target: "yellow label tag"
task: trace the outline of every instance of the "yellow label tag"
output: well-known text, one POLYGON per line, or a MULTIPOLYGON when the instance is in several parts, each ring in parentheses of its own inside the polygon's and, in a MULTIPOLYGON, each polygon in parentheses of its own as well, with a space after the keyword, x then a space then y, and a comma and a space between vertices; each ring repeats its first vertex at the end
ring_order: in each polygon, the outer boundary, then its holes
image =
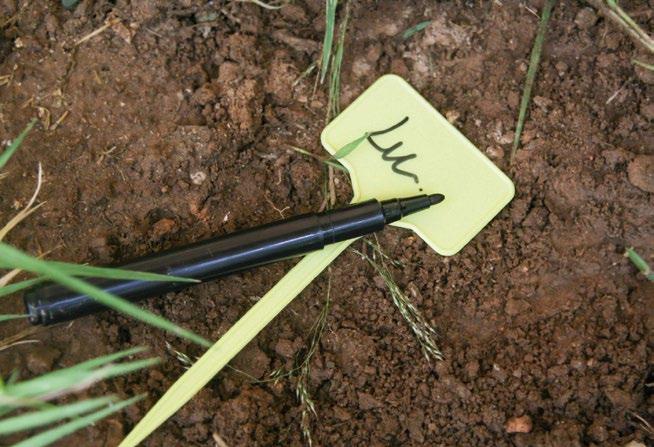
POLYGON ((387 75, 380 78, 323 130, 321 137, 324 146, 332 155, 348 143, 368 133, 369 137, 354 150, 340 160, 350 173, 354 195, 353 202, 376 198, 381 200, 420 194, 443 193, 446 201, 427 210, 407 217, 394 225, 412 229, 439 254, 449 256, 463 248, 514 196, 514 186, 510 179, 503 173, 402 78, 394 75, 387 75))

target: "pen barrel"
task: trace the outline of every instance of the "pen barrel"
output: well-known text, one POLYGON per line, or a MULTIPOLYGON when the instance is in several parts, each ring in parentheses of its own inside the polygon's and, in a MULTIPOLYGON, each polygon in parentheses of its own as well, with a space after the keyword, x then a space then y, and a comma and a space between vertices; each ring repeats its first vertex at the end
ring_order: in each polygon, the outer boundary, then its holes
MULTIPOLYGON (((234 233, 135 260, 118 268, 130 270, 157 273, 196 279, 203 282, 265 264, 300 255, 323 248, 327 244, 342 241, 380 230, 384 227, 385 219, 380 202, 372 200, 360 204, 321 214, 308 214, 234 233)), ((87 295, 78 293, 54 283, 47 283, 28 292, 23 296, 30 323, 48 325, 70 320, 93 313, 106 307, 87 295)), ((192 285, 192 283, 90 278, 88 282, 103 290, 133 302, 150 297, 181 290, 192 285)))

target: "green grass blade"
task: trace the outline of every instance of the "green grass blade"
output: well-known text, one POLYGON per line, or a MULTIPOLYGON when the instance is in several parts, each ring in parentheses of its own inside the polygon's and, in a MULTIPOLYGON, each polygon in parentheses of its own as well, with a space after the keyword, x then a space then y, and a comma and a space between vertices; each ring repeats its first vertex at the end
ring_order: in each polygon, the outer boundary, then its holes
POLYGON ((84 400, 79 402, 57 406, 12 417, 0 421, 0 435, 6 435, 47 425, 68 418, 77 416, 97 409, 110 403, 116 399, 112 396, 84 400))
POLYGON ((328 71, 331 56, 336 17, 336 12, 338 0, 326 0, 326 25, 322 51, 320 71, 320 82, 323 83, 328 71))
MULTIPOLYGON (((289 145, 290 148, 296 152, 314 159, 328 166, 330 166, 343 172, 348 172, 346 168, 338 162, 330 159, 326 159, 316 155, 304 149, 295 146, 289 145)), ((336 157, 331 157, 334 158, 336 157)))
POLYGON ((625 256, 629 258, 632 263, 636 266, 641 273, 647 277, 649 281, 654 281, 654 273, 648 263, 632 248, 626 248, 625 256))
POLYGON ((123 299, 113 295, 86 282, 69 275, 47 262, 38 259, 24 253, 5 243, 0 243, 0 260, 9 264, 14 268, 18 268, 44 276, 75 291, 89 296, 106 306, 146 323, 187 339, 205 347, 210 347, 211 343, 193 332, 180 327, 168 320, 143 309, 123 299))
POLYGON ((364 135, 352 141, 339 149, 333 156, 334 159, 339 159, 345 157, 358 147, 370 134, 366 133, 364 135))
POLYGON ((54 373, 39 376, 33 379, 5 386, 4 395, 14 398, 50 398, 54 395, 63 394, 85 388, 96 382, 128 373, 151 366, 159 362, 158 358, 151 358, 147 359, 137 360, 118 364, 110 364, 97 369, 89 370, 70 368, 64 375, 61 370, 54 373))
POLYGON ((128 270, 116 268, 108 268, 74 264, 56 261, 45 261, 54 266, 61 271, 73 276, 78 276, 104 278, 115 279, 174 282, 197 283, 202 282, 197 279, 173 276, 153 273, 128 270))
POLYGON ((39 283, 43 281, 43 278, 34 278, 32 279, 26 280, 4 286, 5 287, 0 287, 0 297, 8 295, 30 287, 39 283))
POLYGON ((0 316, 0 322, 8 321, 18 319, 25 318, 29 315, 23 314, 3 314, 1 315, 0 316))
POLYGON ((523 129, 528 107, 530 102, 532 90, 539 64, 548 23, 551 15, 552 9, 557 0, 546 0, 540 19, 537 33, 531 53, 530 57, 530 61, 527 73, 526 80, 520 104, 519 114, 515 132, 510 161, 512 162, 519 146, 521 134, 523 129))
POLYGON ((409 39, 411 37, 417 33, 425 29, 431 22, 431 20, 427 20, 419 23, 409 28, 402 33, 402 39, 405 40, 409 39))
POLYGON ((87 370, 105 365, 109 363, 118 361, 126 357, 147 351, 147 348, 143 347, 134 347, 125 350, 94 358, 75 365, 71 367, 49 373, 50 374, 55 374, 72 369, 83 369, 87 370))
POLYGON ((326 120, 329 121, 340 113, 340 88, 341 70, 344 51, 345 38, 349 20, 350 12, 350 5, 348 1, 345 6, 345 13, 340 25, 338 40, 336 44, 336 50, 333 59, 331 71, 331 77, 328 95, 328 106, 326 116, 326 120))
POLYGON ((108 406, 108 407, 86 416, 81 417, 52 429, 43 432, 14 445, 14 447, 40 447, 48 445, 80 429, 85 427, 138 401, 143 399, 144 395, 140 395, 108 406))
POLYGON ((636 59, 632 59, 632 63, 636 65, 651 71, 654 71, 654 64, 649 64, 645 62, 636 59))
POLYGON ((34 118, 25 128, 19 135, 18 137, 14 139, 11 143, 0 155, 0 169, 2 169, 17 149, 19 148, 23 141, 35 125, 36 121, 34 118))

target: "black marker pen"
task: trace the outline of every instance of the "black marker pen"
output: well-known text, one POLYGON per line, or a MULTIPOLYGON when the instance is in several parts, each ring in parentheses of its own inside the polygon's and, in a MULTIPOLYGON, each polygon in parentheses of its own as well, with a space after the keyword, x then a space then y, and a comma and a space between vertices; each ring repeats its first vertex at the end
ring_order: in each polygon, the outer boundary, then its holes
MULTIPOLYGON (((441 194, 433 194, 383 201, 373 200, 318 214, 314 213, 302 215, 175 249, 138 259, 119 268, 137 271, 150 272, 197 279, 204 282, 222 276, 321 249, 326 245, 365 235, 383 229, 385 225, 441 202, 445 197, 441 194)), ((34 324, 50 325, 83 316, 106 308, 89 296, 75 292, 55 283, 48 283, 26 292, 24 299, 30 322, 34 324)), ((89 282, 106 291, 131 301, 135 301, 183 289, 193 284, 189 283, 102 279, 89 279, 89 282)))

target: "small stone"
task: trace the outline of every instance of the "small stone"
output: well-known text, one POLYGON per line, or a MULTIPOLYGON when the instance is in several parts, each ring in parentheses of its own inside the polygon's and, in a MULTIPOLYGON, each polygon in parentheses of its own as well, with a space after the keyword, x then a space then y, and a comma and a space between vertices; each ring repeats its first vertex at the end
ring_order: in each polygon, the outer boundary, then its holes
POLYGON ((654 102, 650 102, 652 103, 645 104, 641 104, 640 108, 640 112, 643 117, 651 121, 654 120, 654 102))
POLYGON ((445 116, 447 120, 450 124, 455 124, 458 119, 459 119, 460 115, 461 114, 457 111, 453 110, 448 110, 450 111, 446 111, 445 116))
POLYGON ((654 155, 640 155, 628 164, 628 178, 631 184, 646 192, 654 193, 654 155))
POLYGON ((269 369, 270 364, 270 360, 266 354, 257 346, 254 344, 250 344, 233 360, 234 364, 237 368, 254 377, 257 379, 262 379, 269 369))
POLYGON ((605 442, 608 438, 609 434, 604 422, 600 419, 596 419, 590 426, 587 431, 588 436, 595 441, 601 443, 605 442))
POLYGON ((378 408, 383 405, 369 393, 362 392, 358 392, 358 396, 359 408, 362 410, 369 410, 374 408, 378 408))
POLYGON ((341 421, 347 421, 351 419, 352 417, 351 413, 346 409, 342 407, 337 406, 333 408, 333 410, 335 418, 341 421))
POLYGON ((560 61, 555 64, 555 67, 559 75, 559 76, 563 76, 567 71, 569 67, 568 66, 565 62, 561 61, 560 61))
POLYGON ((496 159, 500 159, 504 158, 504 153, 505 155, 504 149, 499 146, 489 146, 486 150, 486 152, 490 158, 496 159))
POLYGON ((594 26, 598 19, 598 18, 593 8, 585 7, 580 10, 577 14, 574 20, 575 24, 581 29, 586 30, 594 26))
POLYGON ((196 185, 202 185, 205 181, 207 177, 206 173, 202 171, 198 171, 191 173, 190 176, 192 183, 196 185))
MULTIPOLYGON (((634 65, 634 69, 637 76, 641 81, 647 84, 654 84, 654 71, 648 68, 635 64, 634 65)), ((649 57, 643 57, 637 56, 636 59, 642 62, 650 65, 654 63, 654 58, 649 57)))
POLYGON ((124 426, 119 418, 112 418, 110 419, 106 419, 103 423, 107 428, 106 432, 105 437, 104 445, 118 445, 125 436, 124 426))
POLYGON ((29 350, 26 356, 26 364, 29 371, 35 374, 42 374, 51 371, 55 361, 58 359, 61 354, 57 349, 51 347, 40 345, 33 345, 29 350))
POLYGON ((527 415, 522 416, 510 418, 505 425, 505 429, 507 433, 530 433, 532 429, 532 423, 531 418, 527 415))
POLYGON ((276 344, 274 349, 276 353, 283 357, 287 359, 291 359, 295 355, 296 349, 294 345, 290 340, 286 339, 280 339, 276 344))
POLYGON ((537 106, 542 109, 548 109, 552 105, 552 101, 548 98, 541 96, 536 96, 532 99, 536 105, 537 106))
POLYGON ((162 218, 153 225, 152 229, 152 233, 155 238, 159 238, 171 232, 176 226, 176 222, 172 219, 166 218, 162 218))
POLYGON ((646 447, 646 445, 640 442, 634 440, 624 445, 626 446, 623 447, 646 447))
POLYGON ((633 408, 634 404, 634 401, 631 395, 627 392, 621 389, 613 387, 610 387, 604 391, 604 393, 612 405, 621 409, 626 409, 633 408))
POLYGON ((474 379, 478 374, 480 366, 478 361, 476 360, 471 360, 465 365, 464 370, 469 379, 474 379))

